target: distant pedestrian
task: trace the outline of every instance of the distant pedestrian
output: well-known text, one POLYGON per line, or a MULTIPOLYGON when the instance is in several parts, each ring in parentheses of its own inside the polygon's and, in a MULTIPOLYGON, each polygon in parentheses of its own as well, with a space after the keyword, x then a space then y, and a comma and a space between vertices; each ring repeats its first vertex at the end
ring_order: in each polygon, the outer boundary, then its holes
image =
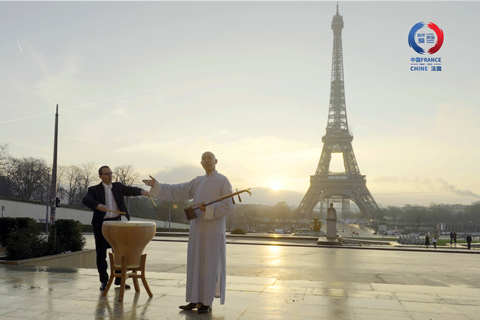
POLYGON ((472 237, 468 234, 466 238, 466 239, 468 246, 469 251, 471 248, 472 237))
POLYGON ((451 231, 450 234, 450 242, 451 246, 453 243, 453 239, 454 235, 453 237, 453 231, 451 231))
POLYGON ((453 235, 454 244, 456 247, 457 241, 457 235, 455 231, 454 230, 453 235))
POLYGON ((436 249, 437 241, 438 240, 436 235, 434 235, 432 239, 432 243, 433 243, 435 249, 436 249))
POLYGON ((428 233, 425 237, 425 245, 427 249, 428 249, 428 248, 430 244, 430 239, 428 235, 428 233))

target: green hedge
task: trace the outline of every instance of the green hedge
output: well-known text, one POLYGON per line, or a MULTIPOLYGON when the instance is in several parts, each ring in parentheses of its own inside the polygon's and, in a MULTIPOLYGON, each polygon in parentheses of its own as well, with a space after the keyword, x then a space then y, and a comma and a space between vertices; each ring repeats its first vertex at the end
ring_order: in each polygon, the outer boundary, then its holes
POLYGON ((79 251, 83 249, 86 241, 82 234, 80 222, 71 220, 60 219, 50 226, 48 237, 41 235, 42 225, 37 223, 31 218, 0 218, 0 223, 1 241, 6 247, 7 260, 20 260, 72 251, 79 251))
POLYGON ((30 232, 38 234, 41 232, 41 227, 36 223, 34 219, 26 217, 16 218, 8 217, 0 218, 0 242, 2 246, 6 246, 8 238, 10 233, 19 230, 26 230, 26 232, 30 232))
POLYGON ((10 260, 20 260, 34 258, 39 257, 44 255, 46 244, 44 240, 40 238, 37 234, 30 232, 26 232, 26 230, 15 230, 9 234, 9 237, 7 241, 6 251, 7 259, 10 260))
POLYGON ((47 242, 46 255, 50 255, 73 251, 78 251, 82 250, 85 245, 86 241, 85 237, 83 237, 80 224, 78 221, 63 219, 59 219, 50 227, 48 240, 47 242))
POLYGON ((44 255, 45 249, 45 240, 40 235, 41 229, 34 219, 23 217, 21 218, 11 218, 12 220, 6 222, 7 226, 5 244, 6 242, 6 255, 9 260, 20 260, 38 257, 44 255))
POLYGON ((231 231, 231 234, 246 234, 246 233, 243 229, 239 228, 236 228, 238 229, 233 229, 235 230, 231 231))
POLYGON ((15 230, 16 223, 16 219, 14 218, 7 217, 4 217, 0 218, 0 245, 2 246, 6 246, 8 235, 11 231, 15 230))

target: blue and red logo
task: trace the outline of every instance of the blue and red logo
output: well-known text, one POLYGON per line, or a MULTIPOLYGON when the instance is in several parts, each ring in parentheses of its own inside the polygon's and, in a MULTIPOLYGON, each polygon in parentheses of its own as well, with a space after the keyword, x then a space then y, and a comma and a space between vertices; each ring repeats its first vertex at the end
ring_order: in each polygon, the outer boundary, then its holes
POLYGON ((430 22, 427 24, 423 22, 418 22, 420 23, 415 24, 410 31, 408 38, 409 46, 413 48, 417 53, 422 54, 428 53, 429 54, 433 54, 437 52, 442 47, 444 39, 444 35, 443 30, 439 28, 436 24, 430 22))

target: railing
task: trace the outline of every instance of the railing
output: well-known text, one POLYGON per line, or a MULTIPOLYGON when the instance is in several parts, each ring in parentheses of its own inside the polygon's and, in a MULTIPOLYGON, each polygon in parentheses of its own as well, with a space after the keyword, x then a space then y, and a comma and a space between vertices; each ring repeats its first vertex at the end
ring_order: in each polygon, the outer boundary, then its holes
POLYGON ((310 181, 330 180, 343 180, 352 179, 361 180, 365 180, 365 176, 363 175, 348 175, 344 173, 330 173, 327 175, 311 175, 310 181))

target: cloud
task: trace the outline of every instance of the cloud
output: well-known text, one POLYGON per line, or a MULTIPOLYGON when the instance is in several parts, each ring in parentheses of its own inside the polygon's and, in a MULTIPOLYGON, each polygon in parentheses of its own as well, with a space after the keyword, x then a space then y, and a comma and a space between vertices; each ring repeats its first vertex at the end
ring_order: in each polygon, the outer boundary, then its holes
POLYGON ((480 196, 476 194, 469 190, 462 190, 458 189, 454 186, 447 182, 439 178, 438 178, 433 181, 433 188, 439 190, 444 191, 449 193, 453 193, 462 196, 468 196, 473 197, 480 198, 480 196))
MULTIPOLYGON (((278 203, 283 201, 290 205, 298 206, 303 198, 304 194, 296 191, 286 190, 279 190, 275 191, 269 188, 258 187, 251 189, 252 195, 250 196, 247 194, 241 196, 243 204, 253 204, 274 205, 278 203)), ((238 204, 238 197, 234 199, 238 204)))
POLYGON ((16 37, 16 39, 20 50, 23 54, 23 51, 17 36, 16 37))
POLYGON ((373 182, 379 184, 383 185, 394 184, 411 184, 417 186, 417 188, 426 187, 431 191, 448 193, 455 194, 461 196, 466 196, 480 198, 480 196, 469 190, 461 190, 456 187, 448 182, 444 180, 439 178, 433 179, 424 178, 420 177, 416 177, 412 179, 402 178, 395 176, 380 176, 373 179, 373 182))
POLYGON ((167 167, 153 175, 151 175, 161 183, 177 184, 178 183, 188 182, 200 175, 204 175, 204 171, 200 165, 196 166, 186 164, 172 167, 167 167))

